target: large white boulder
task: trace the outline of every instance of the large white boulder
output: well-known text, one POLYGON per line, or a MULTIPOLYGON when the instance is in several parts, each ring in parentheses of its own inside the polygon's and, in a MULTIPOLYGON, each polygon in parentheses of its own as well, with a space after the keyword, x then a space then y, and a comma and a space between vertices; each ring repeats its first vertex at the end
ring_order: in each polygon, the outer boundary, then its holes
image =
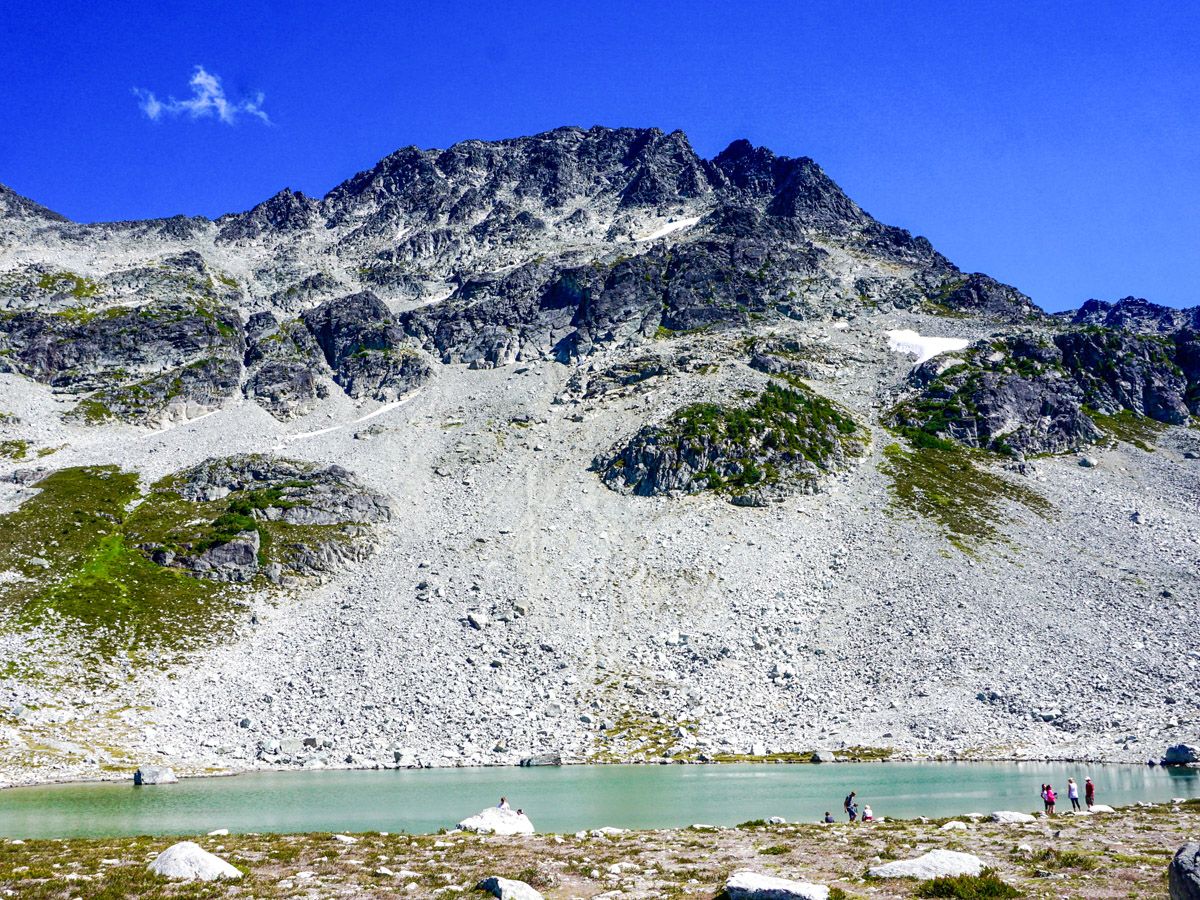
POLYGON ((148 868, 152 871, 167 878, 181 880, 196 880, 211 881, 221 879, 236 880, 242 878, 242 873, 226 861, 208 852, 192 841, 182 841, 171 846, 158 855, 148 868))
POLYGON ((1115 809, 1109 805, 1099 804, 1094 804, 1088 808, 1091 813, 1114 813, 1115 809))
POLYGON ((543 895, 531 886, 523 881, 493 876, 480 881, 476 886, 476 890, 483 891, 491 894, 499 900, 544 900, 543 895))
POLYGON ((514 810, 491 807, 458 823, 458 829, 468 831, 501 835, 534 834, 534 828, 529 818, 525 815, 514 810))
POLYGON ((940 849, 935 849, 919 857, 908 860, 897 860, 869 868, 870 876, 880 878, 915 878, 925 880, 944 876, 977 875, 981 872, 984 866, 980 858, 972 854, 940 849))
POLYGON ((829 889, 823 885, 786 879, 747 871, 739 871, 731 875, 726 881, 725 892, 729 900, 829 900, 829 889))
POLYGON ((1037 821, 1034 815, 1012 811, 996 811, 991 814, 991 820, 1000 824, 1029 824, 1037 821))

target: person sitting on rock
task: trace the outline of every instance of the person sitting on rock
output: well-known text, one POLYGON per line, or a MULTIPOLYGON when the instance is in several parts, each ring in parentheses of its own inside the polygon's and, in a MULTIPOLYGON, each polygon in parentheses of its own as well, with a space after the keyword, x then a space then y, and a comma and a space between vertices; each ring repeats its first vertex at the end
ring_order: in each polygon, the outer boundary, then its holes
POLYGON ((508 802, 506 797, 502 796, 499 801, 498 805, 498 809, 505 810, 509 810, 510 806, 508 802))
POLYGON ((830 811, 825 811, 823 822, 826 824, 834 824, 835 820, 830 811))
POLYGON ((873 811, 869 804, 863 806, 862 818, 862 822, 874 821, 873 811))

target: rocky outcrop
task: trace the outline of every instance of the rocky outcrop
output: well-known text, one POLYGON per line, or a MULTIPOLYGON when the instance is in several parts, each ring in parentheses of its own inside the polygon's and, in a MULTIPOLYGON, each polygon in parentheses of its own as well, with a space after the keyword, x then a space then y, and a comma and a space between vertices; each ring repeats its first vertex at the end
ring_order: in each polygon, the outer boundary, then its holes
POLYGON ((113 384, 93 392, 78 403, 67 417, 72 421, 95 425, 110 421, 149 426, 194 418, 218 408, 236 392, 241 376, 241 363, 233 358, 209 357, 139 381, 113 384))
POLYGON ((318 216, 319 203, 301 193, 286 188, 243 214, 225 217, 217 222, 221 227, 216 236, 217 244, 253 239, 264 234, 275 236, 306 230, 314 224, 318 216))
POLYGON ((941 283, 931 295, 930 301, 935 309, 945 309, 960 314, 970 314, 1004 321, 1021 322, 1042 317, 1041 311, 1031 299, 1016 289, 981 273, 975 273, 965 276, 953 275, 941 283))
POLYGON ((1145 299, 1129 296, 1112 303, 1091 298, 1076 310, 1056 314, 1057 318, 1065 319, 1074 325, 1087 326, 1096 326, 1141 334, 1169 334, 1183 329, 1200 330, 1200 306, 1182 309, 1155 304, 1145 299))
POLYGON ((242 872, 224 860, 205 850, 192 841, 184 841, 172 845, 157 856, 148 867, 151 872, 173 880, 194 881, 238 880, 242 878, 242 872))
POLYGON ((829 889, 822 885, 794 880, 747 871, 738 871, 729 876, 725 883, 723 892, 720 896, 726 900, 828 900, 830 893, 829 889))
POLYGON ((924 880, 942 877, 950 877, 966 875, 979 875, 983 868, 983 862, 979 857, 972 854, 941 849, 935 849, 915 858, 907 860, 897 860, 870 867, 868 871, 869 876, 875 878, 915 878, 924 880))
POLYGON ((382 401, 392 401, 420 386, 432 376, 432 369, 422 354, 407 342, 403 331, 393 320, 387 307, 371 291, 326 302, 302 315, 301 319, 314 336, 334 374, 334 380, 352 397, 370 397, 382 401))
POLYGON ((1177 851, 1169 867, 1168 878, 1170 900, 1200 900, 1200 843, 1193 842, 1184 845, 1177 851))
POLYGON ((247 375, 243 390, 246 396, 256 402, 278 419, 284 420, 310 412, 320 400, 328 396, 328 389, 321 376, 329 372, 320 348, 311 332, 298 319, 279 323, 271 313, 263 312, 252 315, 247 325, 247 348, 245 360, 247 375))
POLYGON ((644 496, 671 493, 723 492, 736 501, 754 503, 795 492, 816 492, 824 478, 850 468, 870 441, 864 429, 831 402, 804 387, 788 388, 770 384, 752 405, 739 407, 707 403, 693 405, 676 411, 664 424, 644 427, 626 443, 594 461, 594 468, 608 487, 644 496))
POLYGON ((332 572, 345 563, 366 558, 376 547, 371 526, 391 518, 387 498, 364 487, 349 471, 336 465, 325 468, 268 456, 245 455, 208 460, 158 483, 144 505, 157 513, 146 516, 161 530, 154 534, 143 527, 129 537, 157 564, 175 567, 214 581, 249 582, 261 574, 274 581, 285 575, 314 576, 332 572), (163 521, 181 523, 162 532, 163 521))
POLYGON ((21 195, 4 185, 0 183, 0 220, 15 220, 55 222, 60 222, 64 223, 69 221, 66 217, 50 210, 21 195))
POLYGON ((213 409, 237 391, 244 348, 241 318, 237 311, 211 298, 195 297, 157 301, 141 307, 110 306, 100 309, 66 309, 55 312, 25 311, 0 318, 0 368, 45 383, 60 392, 86 395, 74 412, 75 420, 91 424, 114 420, 148 425, 213 409))
POLYGON ((918 396, 895 407, 890 421, 917 443, 946 440, 1000 452, 1059 452, 1076 449, 1099 440, 1103 432, 1096 417, 1129 414, 1168 424, 1181 424, 1189 420, 1189 385, 1182 369, 1174 360, 1175 346, 1170 340, 1091 328, 1043 337, 1020 335, 977 343, 961 353, 941 355, 915 368, 910 380, 919 387, 918 396))

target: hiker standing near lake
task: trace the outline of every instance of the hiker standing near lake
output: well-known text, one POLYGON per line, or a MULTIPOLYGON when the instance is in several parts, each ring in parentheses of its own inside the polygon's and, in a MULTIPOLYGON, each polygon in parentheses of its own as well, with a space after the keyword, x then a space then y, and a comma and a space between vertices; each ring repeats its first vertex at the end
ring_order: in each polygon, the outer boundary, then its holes
POLYGON ((1040 794, 1044 807, 1044 813, 1049 813, 1049 801, 1048 797, 1049 785, 1042 782, 1040 794))
POLYGON ((1068 778, 1068 797, 1071 802, 1073 811, 1080 811, 1079 792, 1078 783, 1072 778, 1068 778))
POLYGON ((1086 805, 1089 810, 1095 805, 1095 787, 1092 779, 1089 777, 1085 779, 1085 801, 1086 805))
POLYGON ((851 791, 844 800, 843 805, 844 810, 848 816, 849 821, 853 822, 855 820, 857 811, 855 807, 855 804, 856 791, 851 791))
POLYGON ((1055 812, 1055 805, 1057 796, 1051 784, 1047 784, 1046 789, 1046 806, 1048 815, 1053 816, 1055 812))

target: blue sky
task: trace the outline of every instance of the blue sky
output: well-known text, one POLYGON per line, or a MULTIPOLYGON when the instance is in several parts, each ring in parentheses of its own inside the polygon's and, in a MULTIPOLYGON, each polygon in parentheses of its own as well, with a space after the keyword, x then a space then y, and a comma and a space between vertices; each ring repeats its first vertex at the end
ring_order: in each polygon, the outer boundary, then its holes
POLYGON ((1049 310, 1132 294, 1175 305, 1200 304, 1200 3, 848 2, 530 2, 388 3, 225 2, 157 3, 5 0, 0 18, 0 182, 82 221, 239 211, 288 186, 317 196, 401 145, 444 146, 464 138, 506 138, 566 124, 650 125, 687 131, 698 152, 709 157, 740 136, 788 155, 811 155, 872 215, 927 236, 958 265, 1012 282, 1049 310))

